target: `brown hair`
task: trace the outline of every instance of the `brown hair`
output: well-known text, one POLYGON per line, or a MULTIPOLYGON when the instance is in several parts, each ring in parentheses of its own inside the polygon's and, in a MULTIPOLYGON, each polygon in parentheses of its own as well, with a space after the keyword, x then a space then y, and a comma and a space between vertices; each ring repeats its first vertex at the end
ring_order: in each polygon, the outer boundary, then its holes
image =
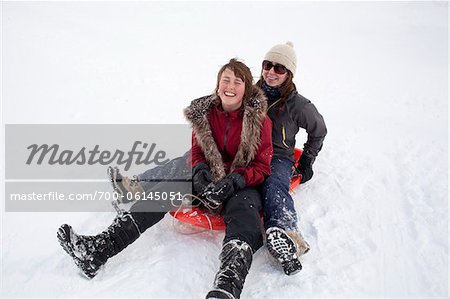
POLYGON ((243 101, 247 100, 252 95, 254 87, 253 86, 253 78, 250 70, 243 62, 239 61, 235 58, 233 58, 218 71, 217 79, 216 92, 218 91, 220 79, 222 74, 227 68, 234 72, 234 75, 239 78, 242 79, 245 85, 245 89, 243 99, 243 101))
POLYGON ((282 102, 285 102, 290 94, 297 89, 294 83, 293 82, 293 75, 291 71, 288 71, 286 80, 285 81, 280 87, 280 92, 281 90, 280 97, 282 102))

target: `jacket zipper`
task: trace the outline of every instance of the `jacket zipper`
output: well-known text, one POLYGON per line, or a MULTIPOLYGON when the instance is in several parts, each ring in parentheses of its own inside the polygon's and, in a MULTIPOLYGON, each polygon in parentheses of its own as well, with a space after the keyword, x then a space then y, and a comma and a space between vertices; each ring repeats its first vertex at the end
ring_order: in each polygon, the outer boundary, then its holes
POLYGON ((226 112, 226 121, 227 121, 226 125, 226 129, 224 139, 224 151, 226 154, 226 147, 228 135, 230 127, 230 121, 228 112, 226 112))
MULTIPOLYGON (((286 139, 285 128, 283 124, 282 126, 282 142, 285 147, 289 149, 289 146, 286 144, 285 139, 286 139)), ((268 111, 270 109, 278 103, 281 99, 281 98, 277 100, 268 107, 268 111)))
POLYGON ((282 141, 283 145, 287 148, 289 148, 289 147, 285 142, 286 136, 285 132, 285 128, 283 124, 282 127, 282 141))
POLYGON ((278 103, 281 99, 281 98, 277 100, 269 106, 267 110, 271 109, 272 107, 278 103))

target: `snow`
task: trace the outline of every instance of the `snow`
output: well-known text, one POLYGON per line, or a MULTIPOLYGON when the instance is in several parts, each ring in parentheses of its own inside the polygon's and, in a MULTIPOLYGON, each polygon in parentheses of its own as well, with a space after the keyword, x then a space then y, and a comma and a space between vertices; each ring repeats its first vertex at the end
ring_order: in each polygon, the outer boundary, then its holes
MULTIPOLYGON (((315 175, 311 181, 297 189, 294 195, 303 235, 312 247, 302 259, 303 271, 289 278, 270 257, 265 246, 257 252, 241 298, 359 297, 448 297, 448 2, 438 2, 107 2, 2 2, 2 137, 5 124, 72 123, 76 124, 119 123, 185 123, 181 111, 193 99, 214 90, 217 70, 232 57, 240 57, 250 66, 255 77, 259 75, 261 59, 271 46, 289 40, 294 43, 299 60, 295 80, 300 93, 313 101, 325 119, 329 130, 324 146, 314 166, 315 175)), ((201 298, 210 290, 217 268, 223 234, 209 231, 190 234, 177 232, 169 215, 108 263, 92 281, 81 276, 69 256, 63 252, 56 239, 57 227, 68 222, 81 234, 98 233, 110 224, 116 212, 104 213, 29 213, 5 212, 2 199, 1 236, 1 297, 168 297, 201 298)), ((306 136, 300 133, 297 146, 301 148, 306 136)), ((2 189, 5 175, 2 165, 2 189)))

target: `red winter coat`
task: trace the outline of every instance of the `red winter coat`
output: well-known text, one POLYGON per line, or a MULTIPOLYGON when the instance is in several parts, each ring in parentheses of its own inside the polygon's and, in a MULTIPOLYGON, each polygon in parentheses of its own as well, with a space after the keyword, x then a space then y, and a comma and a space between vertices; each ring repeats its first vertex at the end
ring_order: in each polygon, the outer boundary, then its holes
POLYGON ((244 103, 243 108, 230 112, 223 111, 217 103, 218 99, 214 95, 194 100, 191 105, 185 111, 186 116, 192 123, 193 128, 192 147, 192 167, 202 162, 206 163, 210 166, 212 174, 216 181, 232 171, 243 175, 247 186, 254 186, 262 183, 270 173, 270 163, 273 155, 272 138, 272 123, 265 113, 267 105, 265 98, 260 92, 256 92, 251 99, 244 103))

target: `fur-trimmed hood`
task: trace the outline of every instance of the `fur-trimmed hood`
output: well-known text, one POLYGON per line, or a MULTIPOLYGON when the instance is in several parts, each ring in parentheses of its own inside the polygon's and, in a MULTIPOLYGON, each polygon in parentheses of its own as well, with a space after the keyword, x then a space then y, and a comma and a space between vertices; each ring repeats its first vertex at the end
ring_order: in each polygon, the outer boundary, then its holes
MULTIPOLYGON (((252 95, 248 99, 243 102, 243 119, 241 136, 239 146, 231 166, 230 172, 237 168, 246 167, 255 158, 260 142, 261 130, 266 117, 267 107, 267 100, 264 94, 260 88, 254 87, 252 95)), ((198 145, 200 146, 209 165, 215 182, 221 179, 226 175, 224 165, 221 154, 216 143, 215 143, 208 118, 209 111, 218 104, 220 100, 216 94, 212 94, 192 101, 190 105, 184 111, 185 116, 191 124, 197 140, 198 145)))

